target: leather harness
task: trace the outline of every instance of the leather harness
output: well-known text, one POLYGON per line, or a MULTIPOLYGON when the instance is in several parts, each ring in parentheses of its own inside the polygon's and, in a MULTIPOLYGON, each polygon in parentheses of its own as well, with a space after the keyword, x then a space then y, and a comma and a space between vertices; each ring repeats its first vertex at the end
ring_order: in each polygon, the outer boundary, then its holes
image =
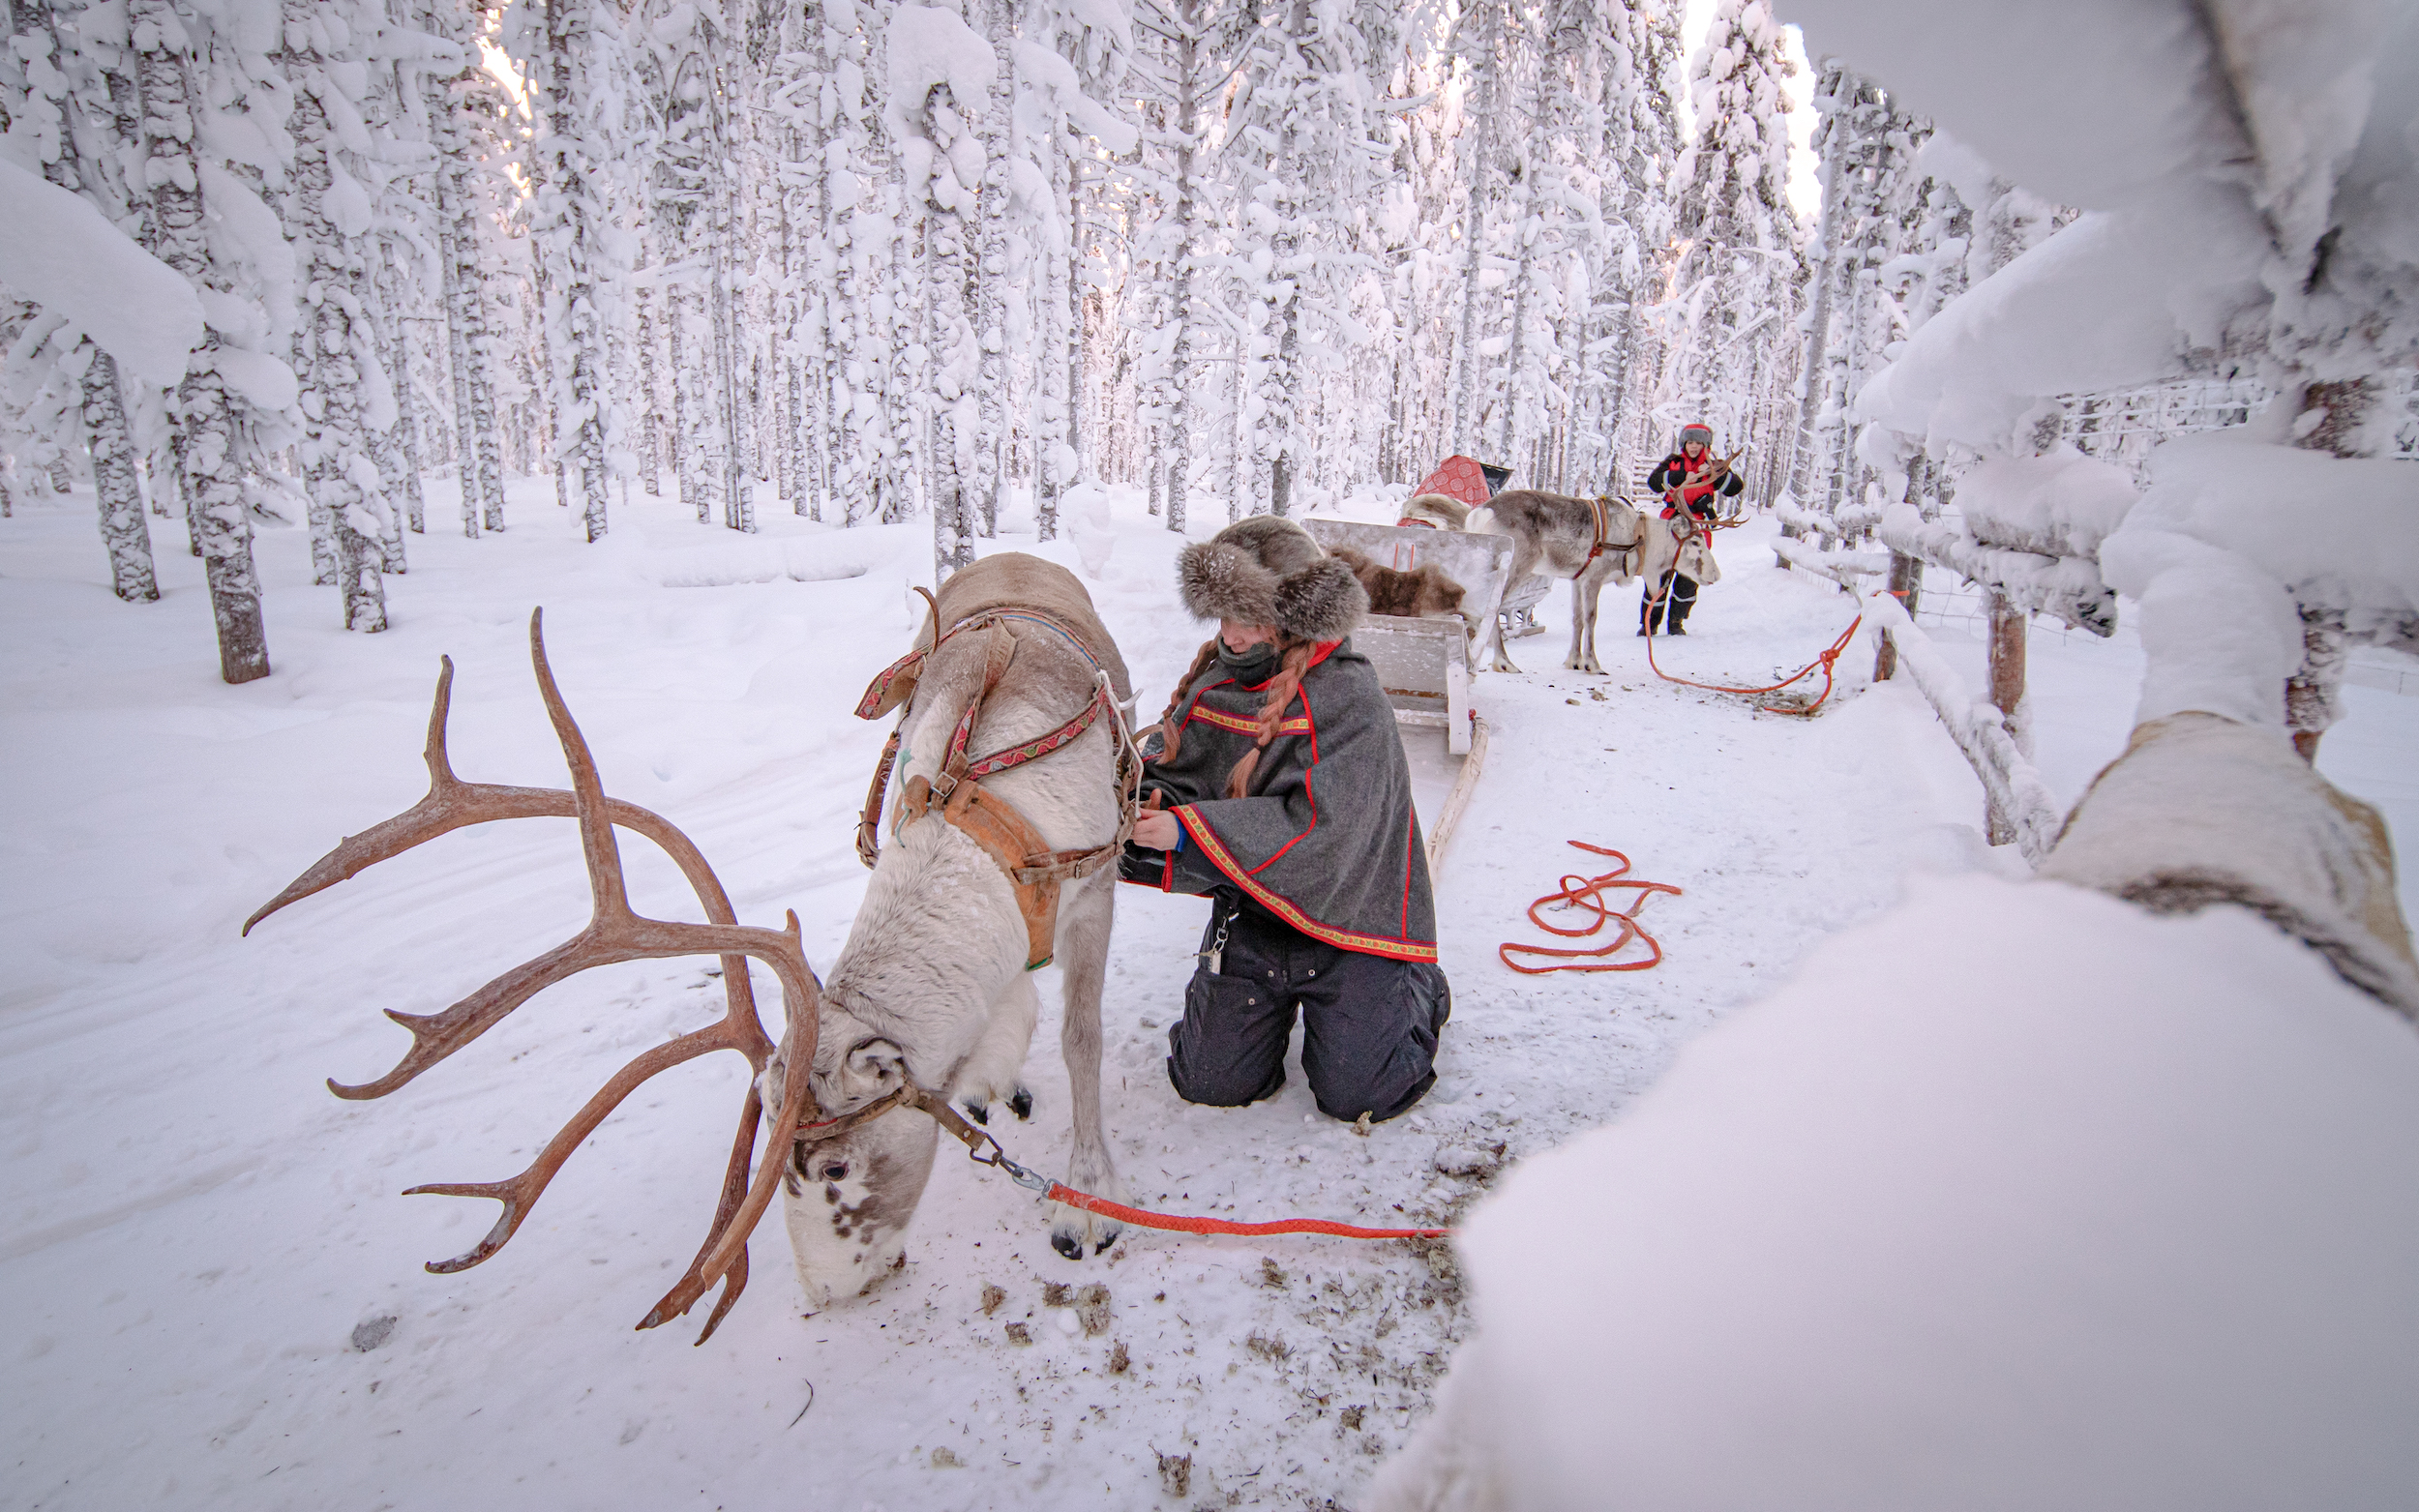
POLYGON ((1089 877, 1115 859, 1131 834, 1141 771, 1104 671, 1071 628, 1038 609, 997 609, 962 622, 885 669, 869 687, 855 712, 868 720, 903 703, 905 707, 881 752, 857 826, 856 853, 869 870, 877 863, 885 792, 923 667, 941 646, 961 634, 988 634, 983 681, 954 727, 941 768, 933 779, 912 776, 904 786, 895 833, 936 810, 997 861, 1011 883, 1029 936, 1028 971, 1052 961, 1060 885, 1089 877), (1057 851, 1013 804, 983 787, 982 779, 1045 756, 1078 739, 1105 710, 1110 716, 1118 743, 1117 776, 1120 816, 1117 834, 1103 846, 1057 851), (1035 623, 1060 635, 1094 668, 1096 684, 1092 697, 1077 714, 1045 735, 976 757, 969 756, 970 739, 986 698, 994 692, 1017 649, 1009 621, 1035 623))
POLYGON ((1615 500, 1607 496, 1596 496, 1589 500, 1593 518, 1593 544, 1586 559, 1572 577, 1574 582, 1588 571, 1598 556, 1611 552, 1629 553, 1642 545, 1643 537, 1619 545, 1608 542, 1608 505, 1619 502, 1626 504, 1627 500, 1615 500))

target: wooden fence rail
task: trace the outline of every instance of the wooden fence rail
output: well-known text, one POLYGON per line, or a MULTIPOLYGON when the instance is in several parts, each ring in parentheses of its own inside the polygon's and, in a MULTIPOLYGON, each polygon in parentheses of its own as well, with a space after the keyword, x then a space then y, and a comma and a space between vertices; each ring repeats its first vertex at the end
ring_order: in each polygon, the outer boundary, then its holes
POLYGON ((2064 810, 2018 746, 2000 708, 1977 701, 1898 603, 1887 593, 1875 593, 1865 599, 1867 619, 1895 648, 1896 663, 1926 697, 1976 773, 1985 789, 1990 830, 2006 832, 2028 861, 2038 866, 2053 847, 2064 822, 2064 810))

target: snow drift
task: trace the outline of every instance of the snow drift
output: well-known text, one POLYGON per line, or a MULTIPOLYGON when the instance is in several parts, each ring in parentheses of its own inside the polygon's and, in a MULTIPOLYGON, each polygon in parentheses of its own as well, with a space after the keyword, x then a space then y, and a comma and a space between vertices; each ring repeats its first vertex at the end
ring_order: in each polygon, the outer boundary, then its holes
POLYGON ((1706 1034, 1620 1122, 1523 1165, 1463 1231, 1480 1332, 1456 1359, 1436 1418, 1379 1479, 1372 1510, 1491 1508, 2191 1509, 2399 1505, 2419 1479, 2419 1038, 2305 948, 2237 908, 2168 920, 2071 886, 1964 878, 1825 946, 1792 986, 1706 1034))

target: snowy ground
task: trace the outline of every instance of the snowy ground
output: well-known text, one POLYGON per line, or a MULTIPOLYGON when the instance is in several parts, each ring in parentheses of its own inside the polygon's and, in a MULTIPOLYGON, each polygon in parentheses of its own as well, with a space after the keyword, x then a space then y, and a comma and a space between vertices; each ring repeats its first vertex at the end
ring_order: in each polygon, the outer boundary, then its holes
MULTIPOLYGON (((319 1083, 382 1072, 403 1045, 379 1009, 429 1012, 579 927, 586 894, 567 821, 460 834, 303 904, 239 940, 241 919, 335 842, 417 798, 421 730, 440 651, 457 661, 453 759, 465 778, 559 786, 562 770, 526 670, 524 619, 543 603, 555 669, 613 793, 668 815, 702 845, 751 924, 798 909, 811 960, 828 965, 864 883, 850 829, 882 729, 847 717, 865 681, 908 644, 905 584, 926 562, 917 527, 835 533, 770 512, 751 542, 634 500, 601 548, 579 545, 543 486, 521 487, 504 537, 417 536, 386 636, 347 637, 294 531, 262 538, 274 678, 237 690, 217 683, 206 602, 178 529, 158 530, 166 601, 139 609, 113 601, 88 509, 36 509, 0 524, 5 894, 0 896, 0 1147, 6 1147, 0 1504, 30 1507, 732 1506, 1345 1505, 1421 1412, 1467 1318, 1449 1250, 1318 1239, 1204 1240, 1130 1231, 1106 1258, 1060 1260, 1026 1194, 943 1154, 901 1273, 869 1299, 801 1319, 778 1223, 759 1232, 754 1286, 713 1342, 692 1350, 693 1323, 630 1332, 702 1232, 742 1080, 733 1056, 657 1081, 597 1134, 501 1258, 453 1278, 418 1266, 468 1247, 493 1210, 398 1189, 508 1173, 624 1057, 715 1014, 705 962, 621 966, 577 978, 387 1102, 339 1103, 319 1083), (1052 1301, 1098 1282, 1106 1311, 1052 1301)), ((1626 596, 1607 606, 1606 678, 1559 671, 1567 606, 1558 589, 1513 677, 1481 677, 1475 698, 1497 731, 1488 770, 1438 880, 1446 964, 1456 992, 1438 1090, 1421 1112, 1364 1140, 1314 1114, 1299 1077, 1271 1103, 1215 1112, 1178 1103, 1159 1065, 1204 905, 1123 889, 1108 1002, 1108 1121, 1138 1201, 1236 1217, 1449 1218, 1484 1179, 1440 1174, 1439 1148, 1539 1149, 1611 1117, 1707 1023, 1782 981, 1813 944, 1935 875, 2016 868, 1979 841, 1980 789, 1911 690, 1865 687, 1861 645, 1832 708, 1812 723, 1770 716, 1648 676, 1626 596), (1647 909, 1669 960, 1635 976, 1519 978, 1494 959, 1530 899, 1587 863, 1565 839, 1620 846, 1643 875, 1687 889, 1647 909)), ((1687 639, 1658 646, 1667 668, 1718 681, 1796 668, 1854 613, 1829 583, 1773 570, 1756 524, 1736 537, 1687 639)), ((2033 664, 2044 771, 2069 796, 2122 745, 2139 651, 2041 637, 2033 664)), ((1092 588, 1153 712, 1200 636, 1172 607, 1172 537, 1121 496, 1113 557, 1092 588)), ((2419 701, 2356 688, 2324 764, 2419 835, 2419 701)), ((1000 1132, 1020 1160, 1055 1169, 1067 1134, 1051 971, 1031 1067, 1035 1119, 1000 1132)), ((670 867, 633 861, 639 906, 689 918, 670 867)))

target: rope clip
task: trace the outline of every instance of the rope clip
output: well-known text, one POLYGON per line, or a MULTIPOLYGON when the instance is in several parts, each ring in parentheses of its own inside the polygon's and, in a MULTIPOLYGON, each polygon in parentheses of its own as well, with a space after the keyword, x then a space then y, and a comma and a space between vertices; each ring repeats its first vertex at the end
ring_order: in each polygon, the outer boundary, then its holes
POLYGON ((1000 1170, 1018 1185, 1040 1194, 1047 1194, 1052 1185, 1048 1178, 1019 1164, 1009 1157, 995 1138, 985 1133, 982 1139, 990 1146, 988 1155, 978 1148, 970 1148, 970 1159, 976 1163, 1000 1170))

